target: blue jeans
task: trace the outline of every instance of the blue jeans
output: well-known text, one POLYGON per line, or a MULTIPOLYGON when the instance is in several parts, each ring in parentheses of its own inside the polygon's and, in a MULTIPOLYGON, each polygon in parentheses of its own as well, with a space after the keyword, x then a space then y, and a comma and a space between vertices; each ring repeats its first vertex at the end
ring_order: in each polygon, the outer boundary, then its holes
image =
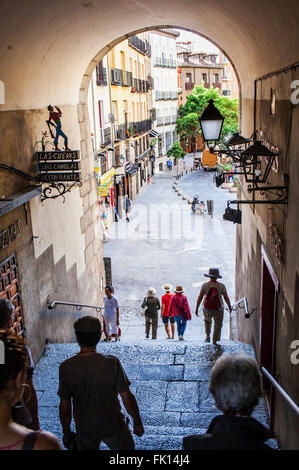
POLYGON ((188 321, 183 321, 183 320, 181 316, 176 316, 174 317, 177 324, 178 336, 183 336, 186 328, 187 322, 188 321))
POLYGON ((61 127, 61 122, 57 122, 59 123, 56 123, 56 134, 54 142, 55 146, 56 145, 58 144, 58 140, 59 136, 63 137, 64 139, 64 143, 66 147, 68 143, 68 139, 66 135, 62 132, 61 127))

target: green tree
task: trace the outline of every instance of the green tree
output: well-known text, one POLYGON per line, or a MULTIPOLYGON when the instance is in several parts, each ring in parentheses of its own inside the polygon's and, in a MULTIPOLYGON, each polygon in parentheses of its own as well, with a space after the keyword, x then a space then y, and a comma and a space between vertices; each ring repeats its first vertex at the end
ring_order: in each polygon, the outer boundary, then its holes
POLYGON ((167 155, 176 158, 183 158, 185 155, 185 153, 182 148, 179 142, 177 140, 169 149, 167 152, 167 155))
MULTIPOLYGON (((193 143, 196 137, 200 135, 200 126, 197 113, 193 112, 185 115, 177 119, 176 128, 177 132, 182 140, 193 143)), ((196 150, 196 146, 194 146, 194 154, 196 150)))
POLYGON ((228 134, 234 133, 238 131, 238 116, 239 104, 238 99, 231 100, 224 96, 219 96, 219 88, 213 88, 207 89, 202 85, 198 86, 195 86, 191 94, 187 97, 186 104, 180 106, 179 112, 180 118, 187 116, 194 113, 199 117, 207 106, 210 99, 214 99, 214 105, 217 107, 224 118, 224 121, 220 138, 220 142, 224 140, 228 134))

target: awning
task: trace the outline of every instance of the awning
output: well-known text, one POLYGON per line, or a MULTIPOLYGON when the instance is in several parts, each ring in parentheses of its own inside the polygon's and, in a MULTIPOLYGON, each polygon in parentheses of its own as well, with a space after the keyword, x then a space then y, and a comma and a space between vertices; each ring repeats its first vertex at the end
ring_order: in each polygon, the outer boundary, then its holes
POLYGON ((158 132, 152 129, 151 131, 150 129, 149 136, 152 137, 157 137, 158 136, 158 132))
POLYGON ((151 148, 149 148, 139 156, 136 158, 136 162, 137 161, 143 160, 151 151, 151 148))
POLYGON ((0 216, 1 216, 11 211, 24 204, 35 197, 40 195, 42 191, 42 187, 30 186, 24 190, 14 194, 4 199, 0 199, 0 216))
POLYGON ((133 166, 126 170, 126 174, 128 174, 132 175, 136 173, 138 169, 138 166, 134 166, 136 165, 133 166))
POLYGON ((105 186, 107 187, 111 185, 112 183, 112 177, 113 177, 115 173, 115 169, 113 168, 111 168, 108 172, 101 176, 98 181, 100 186, 105 186))

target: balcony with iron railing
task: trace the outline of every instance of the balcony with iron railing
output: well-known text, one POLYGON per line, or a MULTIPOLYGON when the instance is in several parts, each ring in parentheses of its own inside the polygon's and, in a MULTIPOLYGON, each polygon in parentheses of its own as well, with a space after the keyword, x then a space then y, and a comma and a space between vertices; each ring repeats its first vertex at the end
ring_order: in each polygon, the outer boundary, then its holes
POLYGON ((132 122, 129 124, 129 128, 132 130, 133 134, 133 135, 142 133, 146 132, 150 130, 152 126, 152 122, 151 118, 146 120, 136 122, 132 122))
POLYGON ((209 89, 210 87, 210 83, 208 82, 204 82, 204 87, 209 89))
POLYGON ((121 124, 115 125, 115 134, 116 140, 123 140, 127 138, 127 127, 125 123, 121 124))
POLYGON ((135 35, 130 37, 129 37, 128 41, 129 45, 135 49, 142 54, 145 55, 151 56, 151 46, 147 40, 144 41, 139 38, 137 38, 139 37, 135 35))
POLYGON ((144 80, 135 78, 133 79, 132 88, 131 92, 146 93, 150 90, 149 85, 147 80, 144 80))
POLYGON ((157 117, 157 126, 165 126, 173 124, 175 124, 177 120, 178 115, 172 115, 174 116, 157 117))
POLYGON ((194 82, 186 82, 185 85, 185 90, 193 90, 195 85, 194 82))
POLYGON ((213 83, 213 88, 221 88, 221 83, 220 82, 217 82, 213 83))
POLYGON ((106 146, 111 144, 112 140, 111 132, 111 128, 109 127, 105 127, 107 128, 100 128, 100 132, 101 144, 106 146))
POLYGON ((131 72, 120 69, 111 69, 111 85, 124 86, 131 87, 133 83, 132 74, 131 72))
POLYGON ((177 67, 176 61, 173 59, 171 59, 163 57, 156 57, 154 58, 153 59, 153 65, 158 67, 162 67, 175 68, 177 67))
POLYGON ((177 100, 178 98, 178 92, 176 91, 159 91, 157 90, 155 95, 155 99, 156 101, 161 100, 177 100))
POLYGON ((107 77, 107 73, 106 68, 100 67, 97 66, 96 71, 96 84, 99 86, 107 86, 108 84, 107 77))

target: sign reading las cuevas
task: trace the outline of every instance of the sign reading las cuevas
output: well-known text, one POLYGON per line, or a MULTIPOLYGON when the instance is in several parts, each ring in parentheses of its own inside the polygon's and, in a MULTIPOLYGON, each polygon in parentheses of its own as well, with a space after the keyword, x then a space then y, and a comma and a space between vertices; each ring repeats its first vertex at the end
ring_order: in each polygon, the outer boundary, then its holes
POLYGON ((38 173, 38 177, 41 182, 80 182, 80 169, 79 150, 68 150, 66 151, 50 151, 36 152, 37 167, 38 173))

